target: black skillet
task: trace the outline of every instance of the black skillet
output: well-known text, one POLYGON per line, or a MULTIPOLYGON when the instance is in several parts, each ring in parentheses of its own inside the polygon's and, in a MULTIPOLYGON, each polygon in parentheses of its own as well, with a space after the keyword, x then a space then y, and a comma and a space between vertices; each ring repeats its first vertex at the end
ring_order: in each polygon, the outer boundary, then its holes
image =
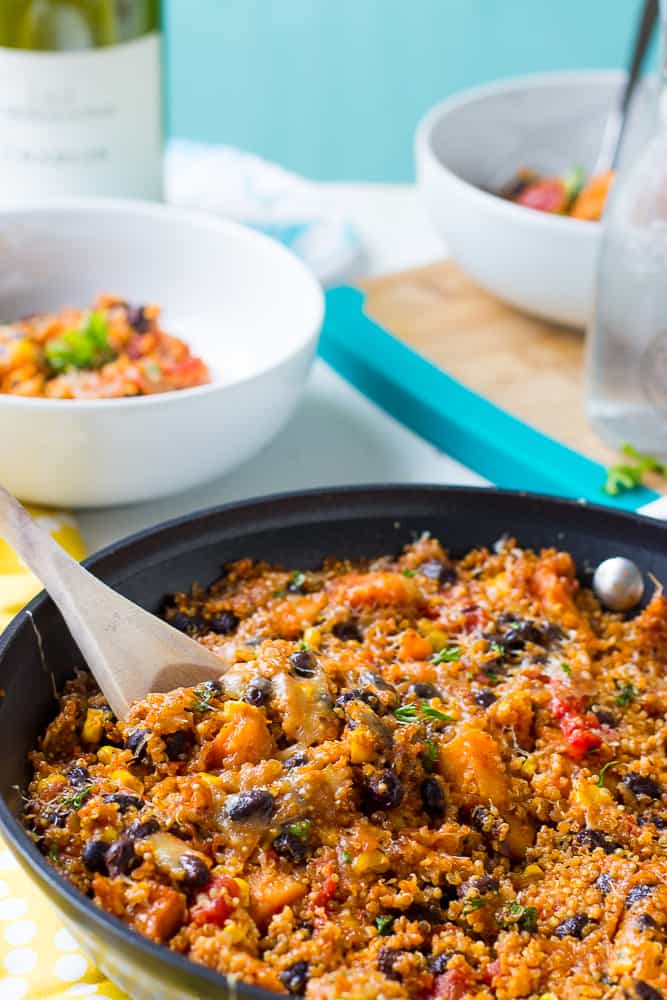
MULTIPOLYGON (((424 531, 431 531, 456 555, 478 545, 492 545, 502 534, 511 534, 525 547, 557 546, 572 552, 584 581, 600 560, 617 554, 633 559, 643 571, 667 583, 667 526, 649 519, 573 502, 517 493, 431 486, 349 488, 280 496, 219 507, 167 523, 110 546, 85 563, 99 576, 140 605, 156 612, 165 593, 189 588, 194 580, 206 585, 218 576, 223 562, 245 556, 268 559, 290 568, 316 567, 327 556, 358 558, 398 552, 403 545, 424 531)), ((5 692, 0 708, 0 830, 16 856, 49 897, 97 965, 135 998, 225 998, 235 996, 267 1000, 276 994, 228 980, 140 937, 91 903, 53 870, 29 839, 16 819, 28 773, 26 756, 54 711, 53 678, 58 688, 82 660, 56 609, 45 596, 39 596, 15 619, 0 639, 0 686, 5 692), (35 631, 42 637, 44 664, 35 631)))

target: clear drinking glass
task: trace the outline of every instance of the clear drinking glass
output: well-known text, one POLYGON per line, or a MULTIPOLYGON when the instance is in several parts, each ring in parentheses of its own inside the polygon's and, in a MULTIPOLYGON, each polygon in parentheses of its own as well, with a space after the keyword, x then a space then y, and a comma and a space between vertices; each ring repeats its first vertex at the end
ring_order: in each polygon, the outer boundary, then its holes
POLYGON ((588 333, 587 411, 590 421, 603 439, 615 447, 628 443, 667 460, 667 0, 661 0, 662 50, 655 133, 640 157, 626 167, 616 179, 605 218, 599 262, 594 319, 588 333))

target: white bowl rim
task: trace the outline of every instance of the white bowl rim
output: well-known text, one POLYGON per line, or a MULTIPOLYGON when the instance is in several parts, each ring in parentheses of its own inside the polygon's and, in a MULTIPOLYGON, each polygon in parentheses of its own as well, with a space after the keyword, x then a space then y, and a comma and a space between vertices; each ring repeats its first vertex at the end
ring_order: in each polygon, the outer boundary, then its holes
POLYGON ((258 366, 254 371, 226 382, 215 380, 204 385, 141 396, 100 399, 61 399, 21 396, 0 392, 0 407, 43 408, 50 406, 64 412, 73 406, 75 410, 99 410, 166 405, 177 400, 186 400, 246 384, 283 364, 299 353, 319 330, 324 318, 325 302, 321 285, 302 260, 276 239, 239 222, 223 218, 202 209, 183 209, 163 203, 137 199, 106 197, 65 197, 24 200, 0 210, 0 225, 7 217, 31 214, 40 216, 66 211, 80 211, 117 214, 129 213, 145 217, 166 216, 184 222, 195 222, 204 228, 230 232, 248 241, 270 246, 273 251, 289 260, 310 286, 318 303, 317 311, 307 335, 293 348, 278 359, 258 366))
POLYGON ((554 227, 572 231, 587 232, 591 238, 598 238, 602 223, 533 210, 504 199, 473 184, 449 168, 436 154, 432 146, 433 130, 447 114, 470 103, 500 94, 520 90, 531 90, 560 83, 620 82, 626 75, 624 71, 616 69, 588 70, 571 69, 506 77, 489 83, 480 84, 455 93, 428 110, 419 121, 415 134, 415 154, 426 157, 434 167, 446 174, 453 183, 490 210, 515 220, 519 218, 526 224, 550 229, 554 227))

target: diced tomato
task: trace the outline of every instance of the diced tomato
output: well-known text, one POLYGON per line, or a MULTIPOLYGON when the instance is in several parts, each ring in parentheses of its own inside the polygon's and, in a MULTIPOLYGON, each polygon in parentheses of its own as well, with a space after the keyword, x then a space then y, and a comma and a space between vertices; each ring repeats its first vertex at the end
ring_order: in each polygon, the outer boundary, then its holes
POLYGON ((500 962, 497 958, 487 966, 483 976, 484 980, 488 985, 492 985, 493 979, 500 973, 500 962))
POLYGON ((528 185, 516 198, 517 203, 535 210, 555 214, 559 214, 565 212, 569 200, 564 181, 558 178, 547 178, 528 185))
POLYGON ((198 894, 191 912, 192 921, 199 926, 209 923, 222 927, 237 905, 241 894, 240 886, 233 878, 223 875, 214 875, 206 891, 198 894))
POLYGON ((552 714, 560 723, 569 756, 576 760, 581 760, 589 750, 598 749, 602 744, 602 735, 598 719, 594 714, 583 710, 583 701, 577 697, 563 698, 556 696, 552 699, 551 708, 552 714))
POLYGON ((325 880, 321 889, 317 892, 313 898, 314 905, 326 907, 335 894, 338 885, 338 881, 333 875, 329 875, 325 880))
POLYGON ((471 985, 467 970, 463 969, 455 968, 435 977, 435 980, 431 992, 428 993, 429 1000, 461 1000, 469 991, 471 985))

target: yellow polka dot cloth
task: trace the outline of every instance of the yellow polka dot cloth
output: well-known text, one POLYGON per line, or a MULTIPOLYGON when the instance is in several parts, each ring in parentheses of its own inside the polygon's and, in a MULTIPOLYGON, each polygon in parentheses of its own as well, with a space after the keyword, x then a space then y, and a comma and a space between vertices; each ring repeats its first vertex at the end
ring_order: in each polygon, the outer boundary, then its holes
MULTIPOLYGON (((127 996, 102 975, 82 953, 69 933, 62 925, 48 900, 22 871, 0 838, 0 1000, 63 1000, 73 998, 102 997, 111 1000, 127 1000, 127 996)), ((0 538, 0 628, 4 628, 25 603, 42 589, 40 583, 5 542, 0 538)), ((84 547, 74 519, 68 514, 27 506, 30 512, 70 554, 80 560, 84 555, 84 547)))

